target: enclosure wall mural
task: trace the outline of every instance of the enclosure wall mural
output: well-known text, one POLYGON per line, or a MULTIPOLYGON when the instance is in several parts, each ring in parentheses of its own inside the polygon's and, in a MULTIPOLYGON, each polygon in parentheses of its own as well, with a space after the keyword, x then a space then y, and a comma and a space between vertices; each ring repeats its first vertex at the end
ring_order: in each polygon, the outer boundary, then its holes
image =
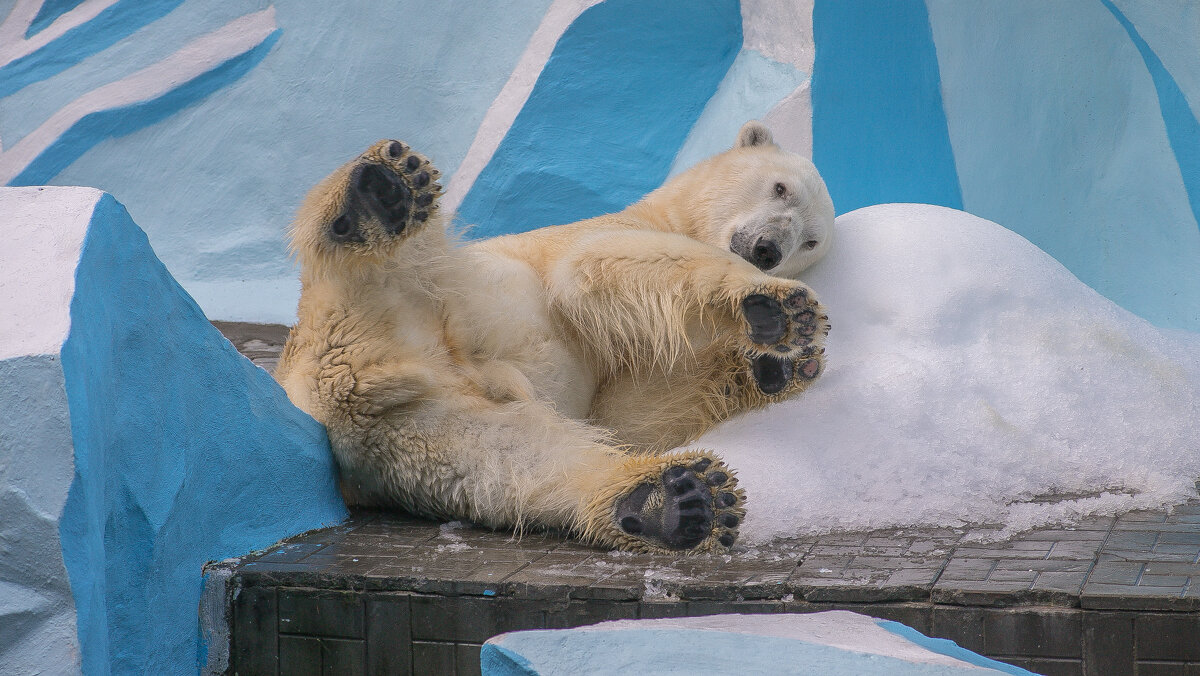
POLYGON ((1200 107, 1200 8, 1184 0, 1081 0, 1070 3, 916 0, 887 3, 764 0, 645 3, 609 0, 337 6, 305 0, 210 2, 203 0, 19 0, 0 4, 0 181, 12 185, 90 185, 110 191, 127 205, 167 264, 212 318, 290 322, 299 288, 280 236, 306 186, 377 138, 401 137, 427 150, 450 176, 448 198, 476 237, 523 230, 619 209, 679 170, 727 145, 747 117, 764 117, 787 148, 813 154, 841 213, 872 204, 905 200, 955 207, 1003 223, 1056 257, 1086 283, 1159 326, 1200 329, 1200 128, 1194 111, 1200 107))

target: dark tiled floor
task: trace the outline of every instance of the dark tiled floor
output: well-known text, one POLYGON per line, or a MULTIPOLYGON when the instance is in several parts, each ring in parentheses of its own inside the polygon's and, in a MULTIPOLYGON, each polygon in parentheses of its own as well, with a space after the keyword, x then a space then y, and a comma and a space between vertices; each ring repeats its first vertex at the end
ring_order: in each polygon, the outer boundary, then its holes
POLYGON ((605 551, 591 548, 553 534, 527 534, 521 538, 459 524, 442 525, 401 514, 357 513, 344 525, 294 537, 264 553, 243 558, 238 570, 289 584, 317 587, 448 594, 498 595, 548 599, 671 600, 736 602, 769 600, 823 603, 929 602, 943 604, 1001 607, 1037 605, 1110 610, 1200 611, 1200 536, 1200 501, 1193 501, 1162 514, 1131 513, 1118 518, 1092 518, 1071 528, 1034 531, 1005 542, 982 544, 970 543, 971 530, 906 530, 834 535, 788 540, 753 548, 738 547, 731 555, 668 556, 605 551))

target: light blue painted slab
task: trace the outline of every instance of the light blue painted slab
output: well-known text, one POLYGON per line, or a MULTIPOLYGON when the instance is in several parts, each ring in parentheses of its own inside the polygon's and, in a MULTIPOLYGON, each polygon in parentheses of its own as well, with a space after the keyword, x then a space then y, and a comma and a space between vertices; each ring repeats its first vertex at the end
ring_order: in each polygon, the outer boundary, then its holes
POLYGON ((801 615, 748 616, 736 615, 611 622, 573 629, 512 632, 491 638, 481 649, 481 669, 484 676, 530 676, 652 673, 665 675, 722 674, 790 674, 820 676, 939 676, 1001 674, 1031 676, 1031 672, 975 654, 943 639, 931 639, 902 625, 843 611, 801 615))

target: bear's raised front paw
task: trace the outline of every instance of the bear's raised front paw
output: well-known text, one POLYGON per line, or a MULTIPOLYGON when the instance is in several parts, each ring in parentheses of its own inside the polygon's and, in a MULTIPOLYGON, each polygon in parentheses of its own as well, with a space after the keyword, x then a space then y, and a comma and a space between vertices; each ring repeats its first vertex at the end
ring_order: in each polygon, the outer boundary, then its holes
POLYGON ((393 239, 426 222, 438 206, 437 202, 441 188, 436 179, 440 173, 424 156, 398 140, 384 140, 376 143, 360 156, 349 171, 344 210, 330 223, 328 234, 331 240, 340 243, 361 243, 381 239, 393 239))
POLYGON ((731 548, 737 537, 739 524, 744 516, 744 490, 737 488, 737 481, 731 470, 718 459, 704 452, 689 452, 655 459, 645 466, 646 474, 612 502, 610 520, 615 529, 613 544, 623 549, 650 551, 706 551, 731 548))
POLYGON ((759 390, 766 395, 785 393, 804 385, 816 378, 823 369, 824 339, 830 329, 827 315, 810 290, 802 284, 780 280, 780 284, 763 287, 745 296, 740 305, 747 326, 746 349, 749 371, 759 390))

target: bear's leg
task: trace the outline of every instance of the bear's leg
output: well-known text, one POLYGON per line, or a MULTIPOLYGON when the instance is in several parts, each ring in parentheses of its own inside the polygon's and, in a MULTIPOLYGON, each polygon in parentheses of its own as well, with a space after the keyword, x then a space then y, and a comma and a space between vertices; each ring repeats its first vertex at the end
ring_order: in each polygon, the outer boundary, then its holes
POLYGON ((359 418, 345 426, 334 423, 329 429, 346 485, 361 505, 394 505, 439 518, 464 518, 495 528, 538 526, 567 529, 594 544, 631 550, 679 552, 721 550, 734 544, 744 512, 744 495, 732 470, 709 451, 691 451, 655 456, 625 454, 607 440, 602 430, 558 415, 550 405, 534 401, 512 402, 498 405, 466 396, 429 402, 371 420, 359 418))

